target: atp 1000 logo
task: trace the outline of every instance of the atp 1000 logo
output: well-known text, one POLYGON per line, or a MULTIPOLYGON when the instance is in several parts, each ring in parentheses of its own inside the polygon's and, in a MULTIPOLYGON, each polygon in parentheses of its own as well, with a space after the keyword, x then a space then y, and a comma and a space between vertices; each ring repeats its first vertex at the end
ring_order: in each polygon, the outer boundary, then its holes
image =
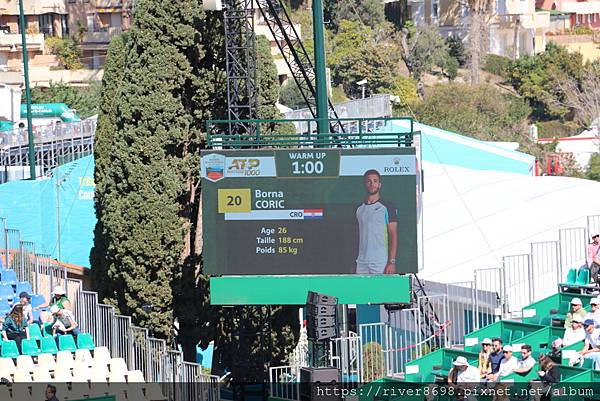
POLYGON ((231 160, 231 161, 227 169, 227 177, 240 176, 260 176, 260 159, 255 159, 235 158, 231 160))

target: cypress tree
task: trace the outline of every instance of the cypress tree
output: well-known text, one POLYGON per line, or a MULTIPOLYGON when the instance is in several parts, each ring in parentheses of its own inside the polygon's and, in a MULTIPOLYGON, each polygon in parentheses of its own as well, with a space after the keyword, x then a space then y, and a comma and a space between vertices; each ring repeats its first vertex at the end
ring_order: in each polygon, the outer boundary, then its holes
MULTIPOLYGON (((94 285, 102 301, 116 306, 120 313, 131 315, 135 324, 150 328, 158 337, 169 338, 175 318, 179 323, 179 340, 183 347, 186 360, 195 360, 195 345, 206 346, 210 340, 233 342, 232 331, 226 322, 229 316, 227 309, 209 306, 208 278, 202 274, 202 236, 199 169, 199 151, 204 146, 201 135, 207 118, 224 118, 226 107, 222 14, 202 11, 200 2, 193 0, 139 0, 130 33, 111 44, 103 84, 103 95, 96 140, 96 212, 98 219, 91 258, 94 285)), ((298 316, 285 308, 276 308, 272 328, 277 360, 281 360, 294 345, 298 316)), ((267 90, 261 89, 261 104, 270 104, 266 112, 275 112, 277 78, 271 57, 267 90)), ((224 360, 231 360, 232 348, 218 347, 224 360)))

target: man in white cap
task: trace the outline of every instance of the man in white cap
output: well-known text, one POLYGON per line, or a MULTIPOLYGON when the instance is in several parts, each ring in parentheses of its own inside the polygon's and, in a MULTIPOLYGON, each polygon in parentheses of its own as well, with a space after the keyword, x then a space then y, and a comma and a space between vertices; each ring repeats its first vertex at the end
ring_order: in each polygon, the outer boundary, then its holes
POLYGON ((456 377, 456 383, 459 384, 476 383, 480 382, 479 371, 478 369, 468 363, 467 359, 463 356, 458 356, 453 363, 454 366, 449 373, 449 378, 454 376, 455 373, 456 377))
POLYGON ((577 314, 583 322, 587 313, 583 307, 582 302, 580 298, 574 297, 571 302, 571 312, 567 313, 564 325, 564 329, 571 327, 572 319, 577 314))
POLYGON ((587 313, 584 320, 588 320, 589 319, 594 320, 594 324, 596 328, 600 328, 600 299, 598 298, 593 298, 590 300, 590 304, 591 312, 587 313))
POLYGON ((583 327, 583 319, 577 315, 572 318, 571 327, 567 328, 563 337, 562 342, 563 347, 571 345, 584 340, 585 336, 585 331, 583 327))
POLYGON ((505 345, 502 350, 504 357, 501 362, 499 370, 497 374, 488 375, 488 381, 498 381, 498 379, 506 376, 510 374, 515 370, 518 369, 518 362, 517 358, 513 356, 513 350, 511 345, 505 345))
MULTIPOLYGON (((44 308, 55 305, 61 309, 72 310, 72 306, 70 301, 66 295, 66 292, 62 286, 55 286, 52 292, 52 297, 50 301, 42 304, 36 307, 36 310, 44 308)), ((51 322, 54 317, 46 315, 40 318, 42 322, 51 322)))
POLYGON ((50 306, 50 311, 54 318, 52 327, 53 331, 53 335, 58 335, 71 334, 76 337, 80 332, 78 328, 78 324, 75 319, 73 315, 70 311, 64 309, 60 309, 57 305, 50 306))

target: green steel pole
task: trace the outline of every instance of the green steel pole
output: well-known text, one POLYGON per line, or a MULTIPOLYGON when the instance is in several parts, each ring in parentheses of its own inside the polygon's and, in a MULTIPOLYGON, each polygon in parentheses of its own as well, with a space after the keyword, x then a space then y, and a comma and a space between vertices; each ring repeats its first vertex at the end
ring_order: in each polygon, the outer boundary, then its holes
POLYGON ((312 4, 313 18, 313 26, 315 65, 316 89, 317 128, 318 134, 329 134, 327 85, 324 37, 324 28, 323 5, 322 0, 313 0, 312 4))
POLYGON ((36 175, 34 140, 32 126, 31 95, 29 82, 28 61, 28 55, 26 43, 26 32, 27 28, 25 20, 24 9, 23 4, 24 0, 19 0, 19 15, 21 35, 22 47, 23 69, 25 85, 25 90, 27 110, 28 147, 28 154, 30 169, 30 179, 35 180, 36 175))

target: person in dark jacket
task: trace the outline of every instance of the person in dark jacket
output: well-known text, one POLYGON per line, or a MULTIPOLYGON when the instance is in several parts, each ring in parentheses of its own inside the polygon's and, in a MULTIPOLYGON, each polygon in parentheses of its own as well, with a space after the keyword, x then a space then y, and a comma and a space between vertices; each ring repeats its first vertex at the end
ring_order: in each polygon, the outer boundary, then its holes
POLYGON ((16 304, 10 313, 5 319, 2 325, 2 336, 4 340, 15 340, 20 353, 21 351, 21 343, 23 339, 29 338, 28 323, 24 318, 23 313, 23 304, 16 304))
POLYGON ((535 380, 531 382, 531 388, 535 390, 533 398, 535 401, 550 400, 552 384, 560 382, 560 367, 547 355, 541 354, 538 360, 540 368, 538 372, 539 379, 535 380))

